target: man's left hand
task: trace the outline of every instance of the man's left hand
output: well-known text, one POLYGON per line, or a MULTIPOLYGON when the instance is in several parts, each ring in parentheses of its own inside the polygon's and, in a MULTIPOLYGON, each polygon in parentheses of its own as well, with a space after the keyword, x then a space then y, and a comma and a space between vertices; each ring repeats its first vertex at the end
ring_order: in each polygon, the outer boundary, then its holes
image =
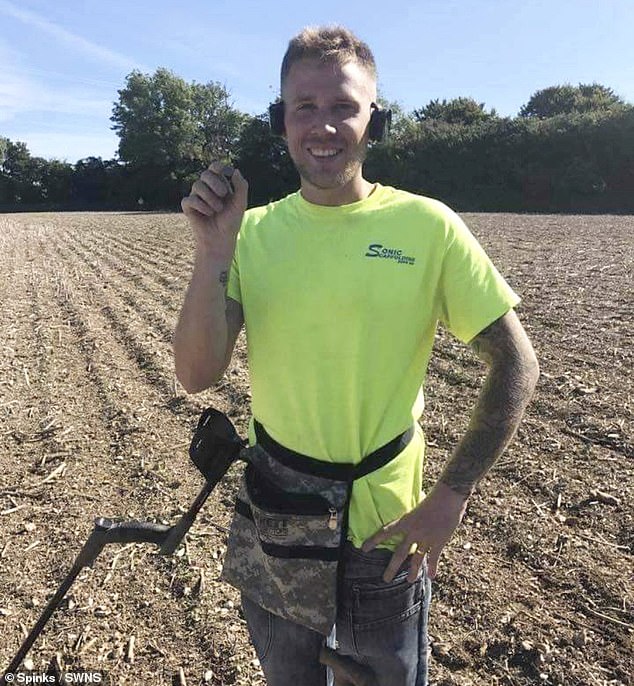
POLYGON ((375 548, 378 544, 399 534, 403 535, 403 540, 394 553, 383 575, 384 581, 388 582, 392 580, 414 546, 417 550, 411 557, 408 581, 413 582, 417 577, 426 555, 428 576, 432 579, 436 576, 439 558, 442 550, 461 521, 466 508, 467 497, 455 491, 443 483, 439 481, 422 502, 410 512, 383 527, 363 543, 362 550, 367 552, 375 548))

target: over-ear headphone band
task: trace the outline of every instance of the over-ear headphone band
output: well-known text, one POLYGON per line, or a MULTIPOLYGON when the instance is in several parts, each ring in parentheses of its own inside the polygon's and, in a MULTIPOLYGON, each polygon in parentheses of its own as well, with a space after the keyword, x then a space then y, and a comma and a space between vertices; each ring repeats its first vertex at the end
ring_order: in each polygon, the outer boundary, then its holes
MULTIPOLYGON (((392 111, 380 108, 376 103, 372 103, 372 111, 369 126, 369 140, 379 142, 386 140, 388 135, 392 117, 392 111)), ((269 105, 269 120, 271 131, 274 135, 280 136, 284 135, 284 102, 280 101, 269 105)))
POLYGON ((271 132, 277 136, 283 136, 285 131, 284 118, 284 101, 280 101, 269 105, 269 121, 271 132))
POLYGON ((391 109, 383 109, 375 103, 372 103, 372 112, 369 127, 369 140, 377 142, 382 142, 386 140, 389 134, 392 117, 392 113, 391 109))

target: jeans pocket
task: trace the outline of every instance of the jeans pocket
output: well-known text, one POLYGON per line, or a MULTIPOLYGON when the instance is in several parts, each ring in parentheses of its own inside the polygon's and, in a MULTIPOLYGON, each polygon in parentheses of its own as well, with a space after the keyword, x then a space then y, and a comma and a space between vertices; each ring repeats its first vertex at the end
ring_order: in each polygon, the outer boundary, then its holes
POLYGON ((346 628, 349 633, 346 638, 354 652, 369 659, 374 669, 393 675, 384 683, 411 683, 405 678, 405 674, 416 673, 419 656, 419 645, 423 604, 423 578, 419 577, 414 583, 407 582, 407 570, 397 576, 392 582, 386 583, 379 579, 371 581, 367 580, 353 582, 351 590, 352 594, 352 602, 349 607, 349 623, 346 628))
POLYGON ((388 625, 394 625, 404 621, 418 613, 422 605, 422 588, 423 580, 420 576, 414 583, 407 581, 407 571, 403 571, 391 581, 387 583, 379 579, 353 581, 351 590, 353 598, 352 609, 352 624, 354 628, 361 631, 375 629, 388 625))

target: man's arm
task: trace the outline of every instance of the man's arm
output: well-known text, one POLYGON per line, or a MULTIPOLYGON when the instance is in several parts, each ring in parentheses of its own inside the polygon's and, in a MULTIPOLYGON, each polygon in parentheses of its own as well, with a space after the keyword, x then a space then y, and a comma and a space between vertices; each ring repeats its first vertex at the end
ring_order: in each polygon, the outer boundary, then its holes
POLYGON ((234 347, 244 320, 241 304, 225 295, 229 265, 219 264, 209 259, 202 251, 198 250, 195 259, 193 274, 187 290, 174 335, 173 344, 176 376, 188 393, 197 393, 216 383, 229 365, 234 347))
POLYGON ((470 343, 473 350, 489 367, 489 371, 473 412, 466 432, 440 476, 440 481, 455 491, 465 496, 470 495, 475 486, 500 456, 516 431, 536 385, 539 373, 539 366, 531 344, 515 312, 511 310, 476 336, 470 343))
POLYGON ((179 317, 173 340, 176 376, 187 391, 193 393, 206 389, 220 378, 229 364, 236 340, 243 322, 243 312, 240 303, 227 297, 226 290, 238 234, 247 204, 248 184, 239 172, 214 161, 193 185, 191 193, 181 204, 193 232, 196 247, 193 272, 179 317))
POLYGON ((467 499, 480 479, 484 476, 501 454, 515 433, 536 385, 539 373, 539 366, 531 344, 515 312, 511 310, 475 337, 471 343, 478 356, 488 364, 489 372, 472 414, 468 429, 446 465, 437 483, 427 496, 414 510, 384 527, 364 543, 363 550, 370 550, 379 543, 397 534, 403 534, 403 541, 396 550, 384 574, 384 579, 390 582, 414 545, 421 554, 412 556, 409 579, 414 580, 423 561, 423 555, 427 553, 428 572, 431 579, 435 576, 440 554, 464 515, 467 499))

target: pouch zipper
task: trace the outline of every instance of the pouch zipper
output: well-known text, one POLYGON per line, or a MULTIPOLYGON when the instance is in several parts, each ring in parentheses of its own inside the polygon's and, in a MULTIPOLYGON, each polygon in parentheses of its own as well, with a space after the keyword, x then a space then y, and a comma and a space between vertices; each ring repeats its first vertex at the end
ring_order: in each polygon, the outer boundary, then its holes
POLYGON ((334 532, 337 528, 337 510, 331 506, 329 509, 330 516, 328 522, 328 528, 334 532))

